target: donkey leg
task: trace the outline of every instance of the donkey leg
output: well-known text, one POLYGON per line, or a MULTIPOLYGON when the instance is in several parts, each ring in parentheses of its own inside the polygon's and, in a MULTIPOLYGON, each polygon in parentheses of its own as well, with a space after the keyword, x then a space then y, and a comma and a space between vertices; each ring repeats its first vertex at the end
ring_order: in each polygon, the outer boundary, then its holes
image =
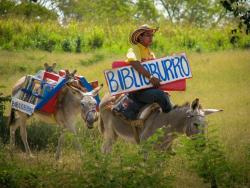
POLYGON ((33 156, 30 149, 27 139, 27 133, 26 124, 25 126, 26 119, 23 119, 22 124, 20 126, 20 133, 23 144, 24 144, 26 153, 29 154, 30 157, 34 157, 33 156))
POLYGON ((112 149, 112 146, 116 139, 116 136, 114 130, 110 127, 107 129, 105 129, 104 133, 103 137, 104 135, 104 139, 102 147, 102 153, 106 154, 111 153, 112 149))
POLYGON ((14 125, 10 125, 10 148, 13 149, 15 148, 15 134, 16 130, 19 126, 19 124, 15 123, 14 125))
POLYGON ((113 143, 112 139, 108 138, 104 138, 104 141, 102 147, 102 153, 107 154, 111 153, 112 149, 112 145, 113 143))
POLYGON ((76 148, 80 153, 81 158, 83 154, 82 148, 82 145, 81 144, 75 128, 75 126, 69 126, 70 131, 74 134, 74 144, 76 148))
POLYGON ((178 137, 177 136, 177 135, 173 133, 169 133, 165 135, 163 139, 163 142, 158 146, 160 149, 167 150, 171 152, 173 152, 172 147, 171 148, 173 140, 178 137))
POLYGON ((60 160, 59 159, 61 155, 61 147, 64 142, 64 138, 65 134, 64 128, 62 131, 61 129, 61 134, 58 140, 58 143, 56 153, 56 157, 55 155, 56 160, 60 160))

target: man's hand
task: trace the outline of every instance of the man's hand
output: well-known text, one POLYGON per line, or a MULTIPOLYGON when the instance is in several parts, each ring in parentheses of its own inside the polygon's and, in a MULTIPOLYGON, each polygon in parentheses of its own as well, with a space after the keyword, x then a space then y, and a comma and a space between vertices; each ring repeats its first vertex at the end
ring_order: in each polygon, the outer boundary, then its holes
POLYGON ((151 77, 151 74, 143 67, 139 61, 133 61, 135 62, 130 62, 132 66, 137 72, 141 74, 145 77, 149 79, 150 83, 155 87, 158 88, 160 85, 160 81, 159 79, 155 77, 151 77))
POLYGON ((159 79, 155 77, 151 77, 149 80, 152 85, 156 88, 158 88, 160 85, 160 80, 159 79))

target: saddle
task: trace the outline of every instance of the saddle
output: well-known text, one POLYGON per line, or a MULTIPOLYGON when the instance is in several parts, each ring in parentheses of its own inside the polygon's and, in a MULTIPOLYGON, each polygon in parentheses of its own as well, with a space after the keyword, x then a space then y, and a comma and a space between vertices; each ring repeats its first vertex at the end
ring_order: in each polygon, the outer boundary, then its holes
POLYGON ((143 127, 144 123, 152 113, 161 109, 159 105, 156 103, 151 104, 147 104, 141 107, 136 104, 137 103, 130 98, 129 98, 127 94, 123 94, 119 96, 118 96, 113 103, 110 108, 113 114, 118 117, 124 122, 129 125, 135 127, 143 127))

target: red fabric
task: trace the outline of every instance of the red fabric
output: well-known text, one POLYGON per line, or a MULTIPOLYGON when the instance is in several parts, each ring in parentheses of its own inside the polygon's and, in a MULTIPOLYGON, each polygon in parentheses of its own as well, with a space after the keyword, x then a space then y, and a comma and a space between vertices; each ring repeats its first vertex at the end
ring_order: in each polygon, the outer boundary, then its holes
POLYGON ((182 79, 182 80, 175 81, 170 83, 164 84, 159 87, 160 90, 167 91, 185 91, 186 87, 186 79, 182 79))
MULTIPOLYGON (((165 84, 162 85, 158 88, 164 91, 184 91, 186 88, 186 79, 182 79, 184 80, 180 80, 165 84)), ((114 61, 112 64, 112 68, 117 68, 127 66, 129 66, 129 64, 124 61, 120 60, 118 61, 114 61)))
POLYGON ((59 77, 60 76, 56 74, 51 72, 45 72, 44 75, 43 80, 50 79, 51 80, 58 81, 59 77))
POLYGON ((57 99, 59 98, 57 98, 60 92, 60 90, 46 103, 40 111, 47 113, 52 113, 56 112, 56 107, 57 99))
MULTIPOLYGON (((40 111, 47 113, 53 113, 57 110, 56 109, 57 98, 60 92, 60 90, 59 90, 41 109, 40 111)), ((56 82, 59 80, 59 75, 58 75, 54 73, 49 72, 45 72, 44 75, 43 80, 52 80, 56 82)))
POLYGON ((112 68, 117 68, 127 66, 129 66, 129 63, 126 63, 125 61, 119 60, 121 61, 114 61, 112 64, 112 68))

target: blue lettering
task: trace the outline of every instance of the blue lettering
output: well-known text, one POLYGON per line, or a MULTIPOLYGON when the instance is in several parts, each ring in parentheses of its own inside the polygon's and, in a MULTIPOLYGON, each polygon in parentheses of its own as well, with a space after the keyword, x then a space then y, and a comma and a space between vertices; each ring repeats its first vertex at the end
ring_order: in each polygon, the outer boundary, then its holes
POLYGON ((161 71, 159 67, 159 63, 157 61, 156 65, 159 75, 160 75, 159 78, 161 81, 166 81, 166 79, 167 75, 165 73, 163 69, 163 74, 161 71))
POLYGON ((130 72, 128 68, 123 68, 121 71, 121 72, 123 79, 125 87, 125 89, 129 89, 133 86, 134 82, 133 84, 134 81, 132 76, 130 76, 130 72), (128 84, 130 85, 127 85, 128 84))
POLYGON ((119 69, 117 72, 118 73, 118 77, 120 85, 122 90, 124 90, 124 87, 122 75, 121 74, 119 69))
POLYGON ((157 68, 156 64, 157 62, 153 63, 148 64, 150 71, 151 75, 152 75, 156 76, 157 74, 157 78, 160 79, 160 76, 158 71, 157 73, 157 68))
POLYGON ((185 75, 185 76, 189 76, 190 74, 190 68, 188 64, 187 59, 186 60, 185 56, 181 56, 181 65, 183 72, 185 75), (183 61, 185 64, 185 68, 183 65, 183 61), (187 73, 186 71, 187 69, 187 73))
POLYGON ((176 78, 178 78, 178 77, 177 68, 179 73, 180 73, 181 77, 185 77, 184 76, 182 73, 180 63, 181 59, 180 61, 179 57, 175 57, 174 59, 174 63, 173 67, 174 65, 174 70, 176 78))
POLYGON ((166 80, 170 80, 170 78, 169 71, 171 74, 172 78, 174 78, 174 75, 171 69, 173 65, 173 61, 170 60, 172 59, 164 59, 166 60, 162 60, 162 65, 166 76, 166 80))
MULTIPOLYGON (((135 73, 133 68, 131 66, 131 71, 134 79, 135 87, 140 87, 140 86, 137 82, 135 73)), ((140 81, 141 81, 141 80, 140 79, 140 81)))
POLYGON ((106 73, 108 80, 107 80, 109 84, 108 85, 110 86, 111 92, 116 92, 118 90, 119 86, 118 82, 114 79, 114 73, 111 71, 110 71, 106 73))

